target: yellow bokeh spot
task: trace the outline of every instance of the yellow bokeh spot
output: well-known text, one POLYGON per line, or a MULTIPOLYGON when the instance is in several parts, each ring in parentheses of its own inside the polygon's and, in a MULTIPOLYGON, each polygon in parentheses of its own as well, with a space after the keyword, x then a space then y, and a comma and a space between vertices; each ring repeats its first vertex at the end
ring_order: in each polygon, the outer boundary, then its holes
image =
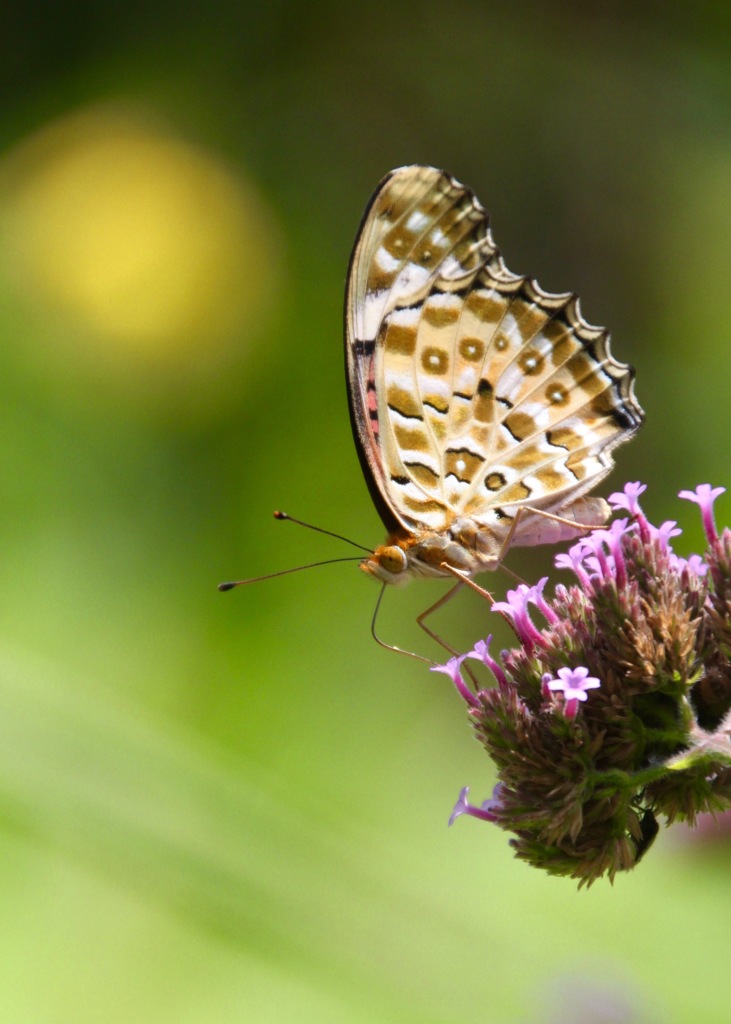
POLYGON ((260 332, 270 314, 279 264, 278 232, 272 216, 257 191, 210 153, 186 141, 149 117, 113 108, 95 108, 50 124, 19 145, 0 169, 0 227, 5 270, 27 302, 51 319, 61 317, 78 335, 77 342, 108 357, 163 363, 182 355, 216 360, 234 340, 245 345, 248 334, 260 332))

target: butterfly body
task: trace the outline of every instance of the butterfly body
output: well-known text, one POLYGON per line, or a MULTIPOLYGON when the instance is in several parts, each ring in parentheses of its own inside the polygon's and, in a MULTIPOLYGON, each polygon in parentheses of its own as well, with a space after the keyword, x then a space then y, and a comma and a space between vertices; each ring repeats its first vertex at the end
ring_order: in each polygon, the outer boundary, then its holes
MULTIPOLYGON (((452 570, 469 577, 485 571, 492 571, 500 565, 505 546, 511 539, 512 520, 502 517, 491 528, 469 519, 455 519, 451 526, 442 531, 429 531, 404 536, 392 535, 359 565, 362 570, 382 582, 402 585, 417 577, 448 578, 454 574, 452 570)), ((602 498, 584 498, 577 500, 560 522, 537 513, 532 516, 527 508, 520 521, 521 531, 516 546, 561 542, 576 536, 578 526, 602 526, 611 512, 602 498)))
POLYGON ((638 429, 643 414, 633 395, 633 369, 611 357, 607 330, 586 323, 573 293, 547 294, 535 281, 508 271, 489 231, 487 214, 471 192, 442 170, 414 165, 393 171, 378 187, 365 214, 351 260, 346 297, 346 360, 351 421, 364 475, 389 535, 386 543, 360 564, 364 571, 385 583, 402 583, 417 576, 450 576, 450 568, 468 576, 497 567, 509 546, 550 543, 578 535, 573 525, 602 525, 609 512, 605 502, 585 495, 612 468, 611 450, 638 429))

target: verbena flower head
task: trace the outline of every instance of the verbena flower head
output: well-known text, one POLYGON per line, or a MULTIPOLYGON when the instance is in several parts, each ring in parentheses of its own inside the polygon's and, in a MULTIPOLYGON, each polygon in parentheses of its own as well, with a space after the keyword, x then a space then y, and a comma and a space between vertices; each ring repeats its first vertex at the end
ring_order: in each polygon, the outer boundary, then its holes
POLYGON ((492 798, 480 805, 469 804, 465 787, 449 822, 464 814, 492 822, 511 832, 517 856, 554 874, 575 877, 583 884, 634 867, 655 837, 659 818, 693 821, 700 812, 731 808, 731 530, 716 530, 712 504, 723 489, 704 485, 680 495, 699 504, 708 546, 704 556, 677 557, 669 542, 680 533, 673 521, 656 528, 647 520, 638 502, 645 485, 629 484, 609 502, 628 516, 591 532, 555 560, 558 567, 571 569, 578 582, 555 588, 553 599, 544 598, 545 579, 533 588, 522 584, 493 606, 511 625, 521 645, 495 658, 489 652, 490 637, 465 655, 486 664, 499 685, 475 691, 462 677, 462 655, 443 666, 466 703, 474 731, 498 767, 499 784, 492 798))

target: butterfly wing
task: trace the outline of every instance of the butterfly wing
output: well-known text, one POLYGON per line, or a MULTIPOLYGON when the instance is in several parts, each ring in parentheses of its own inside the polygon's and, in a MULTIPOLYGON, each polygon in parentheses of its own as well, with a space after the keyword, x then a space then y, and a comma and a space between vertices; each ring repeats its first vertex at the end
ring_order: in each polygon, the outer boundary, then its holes
POLYGON ((443 531, 459 516, 490 527, 521 506, 560 513, 591 488, 612 466, 611 450, 638 428, 643 414, 633 395, 633 370, 610 356, 608 332, 584 322, 575 296, 546 294, 534 281, 508 272, 490 234, 487 215, 472 193, 443 171, 414 165, 394 171, 379 186, 365 214, 351 260, 346 299, 346 353, 351 417, 362 466, 374 500, 389 532, 443 531))

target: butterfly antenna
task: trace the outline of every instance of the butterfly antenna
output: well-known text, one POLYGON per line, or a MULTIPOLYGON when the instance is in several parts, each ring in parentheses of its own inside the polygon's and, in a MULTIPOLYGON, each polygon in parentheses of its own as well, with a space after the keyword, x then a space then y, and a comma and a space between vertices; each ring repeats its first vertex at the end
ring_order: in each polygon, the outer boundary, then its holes
POLYGON ((237 581, 220 583, 217 589, 222 592, 227 591, 239 586, 254 583, 320 566, 343 562, 356 561, 361 561, 360 556, 348 556, 316 562, 279 571, 252 578, 237 581))
POLYGON ((300 520, 280 511, 274 511, 273 515, 275 519, 283 521, 289 521, 314 531, 343 541, 369 554, 373 554, 373 549, 359 544, 341 535, 325 529, 300 520))

